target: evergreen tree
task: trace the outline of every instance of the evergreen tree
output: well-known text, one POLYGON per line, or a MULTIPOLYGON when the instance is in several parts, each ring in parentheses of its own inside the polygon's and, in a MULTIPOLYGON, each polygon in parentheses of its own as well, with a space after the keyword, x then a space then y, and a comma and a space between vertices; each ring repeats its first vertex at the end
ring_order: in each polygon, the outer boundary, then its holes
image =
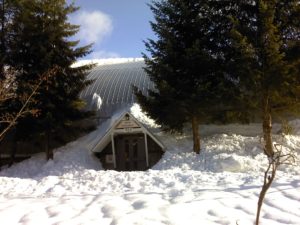
POLYGON ((261 111, 263 134, 265 144, 264 149, 265 154, 269 157, 274 156, 274 151, 271 134, 272 126, 272 117, 277 116, 286 117, 292 112, 297 112, 299 108, 299 71, 300 17, 300 6, 298 1, 294 0, 279 1, 275 0, 258 0, 254 1, 244 1, 233 3, 235 11, 231 16, 233 25, 229 41, 232 45, 232 55, 227 59, 230 70, 229 74, 235 74, 239 82, 238 84, 243 91, 248 104, 248 109, 261 111))
POLYGON ((0 78, 1 80, 5 79, 5 71, 4 69, 7 64, 8 58, 7 56, 9 52, 8 45, 9 47, 9 43, 11 36, 11 25, 10 21, 13 17, 15 12, 15 8, 14 5, 15 1, 13 0, 0 0, 0 78))
MULTIPOLYGON (((151 22, 152 29, 159 39, 155 40, 149 40, 145 42, 146 48, 151 56, 144 55, 146 66, 145 70, 155 85, 155 90, 149 90, 149 96, 143 95, 141 91, 135 90, 138 101, 144 111, 167 131, 181 131, 185 123, 190 123, 192 126, 194 144, 193 148, 196 153, 200 153, 200 147, 199 124, 207 122, 221 109, 221 98, 225 93, 228 96, 234 93, 234 88, 228 88, 232 82, 222 72, 223 59, 218 53, 220 46, 222 40, 216 41, 218 36, 222 33, 216 33, 214 29, 217 29, 221 22, 216 19, 221 18, 210 10, 210 1, 201 0, 165 0, 161 1, 154 1, 150 7, 154 15, 155 22, 151 22)), ((229 102, 232 98, 227 98, 229 102)))
POLYGON ((5 54, 6 50, 5 45, 6 21, 6 14, 5 12, 6 8, 6 4, 5 0, 1 0, 0 3, 0 54, 0 78, 3 79, 4 75, 4 66, 5 54))
MULTIPOLYGON (((79 9, 72 4, 67 4, 65 0, 18 0, 17 5, 18 9, 13 21, 13 38, 11 44, 10 61, 10 65, 20 72, 17 78, 19 93, 30 92, 30 85, 37 80, 47 71, 55 67, 59 69, 55 76, 43 83, 39 89, 33 107, 39 109, 39 114, 38 118, 28 117, 21 122, 18 127, 19 133, 25 132, 28 135, 29 126, 31 131, 39 133, 43 131, 48 138, 52 131, 59 127, 63 127, 69 124, 74 120, 80 118, 84 115, 80 110, 84 104, 79 98, 79 93, 91 82, 86 80, 86 75, 91 66, 84 66, 73 68, 71 66, 77 59, 90 53, 91 45, 80 47, 76 47, 79 41, 70 41, 71 37, 79 31, 79 26, 68 23, 68 15, 79 9)), ((51 159, 51 152, 49 155, 51 159)))

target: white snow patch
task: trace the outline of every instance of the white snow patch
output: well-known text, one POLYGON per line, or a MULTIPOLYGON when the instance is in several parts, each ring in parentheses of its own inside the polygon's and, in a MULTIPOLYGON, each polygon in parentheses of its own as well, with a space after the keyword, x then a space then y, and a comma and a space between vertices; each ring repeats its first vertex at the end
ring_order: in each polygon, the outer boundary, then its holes
POLYGON ((100 110, 100 109, 102 105, 102 100, 100 96, 96 93, 94 93, 92 99, 92 105, 95 105, 96 109, 96 110, 100 110))
POLYGON ((99 66, 102 65, 110 65, 122 63, 137 62, 143 61, 145 59, 141 58, 107 58, 105 59, 94 59, 80 60, 72 65, 72 67, 79 67, 85 65, 91 64, 95 64, 99 66))
POLYGON ((156 124, 154 120, 147 116, 143 113, 141 108, 139 104, 135 103, 134 103, 132 107, 130 109, 130 113, 142 123, 149 127, 154 128, 159 128, 160 126, 156 124))
MULTIPOLYGON (((191 152, 192 140, 190 134, 178 135, 171 135, 163 133, 155 129, 156 134, 167 146, 168 150, 160 161, 153 168, 143 172, 128 172, 106 171, 102 169, 100 163, 89 151, 105 131, 99 129, 80 139, 54 151, 54 160, 46 162, 44 154, 37 154, 30 159, 22 162, 0 172, 0 221, 4 224, 99 224, 104 225, 112 224, 116 225, 131 224, 168 224, 172 225, 183 224, 254 224, 258 196, 262 184, 263 172, 268 162, 262 151, 261 137, 254 134, 247 136, 231 132, 226 133, 206 134, 202 140, 202 148, 200 156, 191 152)), ((261 224, 300 224, 299 194, 300 190, 300 164, 298 159, 294 166, 287 165, 280 168, 274 183, 266 196, 261 215, 261 224)), ((274 134, 274 141, 281 144, 286 148, 293 149, 299 160, 300 152, 300 135, 283 136, 274 134)), ((131 112, 150 126, 155 124, 141 114, 138 107, 134 106, 131 112)))

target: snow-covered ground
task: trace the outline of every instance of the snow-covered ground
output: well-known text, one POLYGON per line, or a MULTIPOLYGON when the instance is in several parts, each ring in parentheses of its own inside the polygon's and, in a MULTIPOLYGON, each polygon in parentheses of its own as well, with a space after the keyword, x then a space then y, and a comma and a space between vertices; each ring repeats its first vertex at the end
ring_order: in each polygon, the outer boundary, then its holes
MULTIPOLYGON (((103 171, 99 162, 88 150, 97 136, 97 130, 55 151, 54 160, 46 163, 44 154, 36 155, 30 159, 22 162, 0 172, 0 220, 3 225, 25 224, 48 225, 70 224, 125 225, 137 224, 144 225, 156 225, 160 224, 179 225, 240 224, 238 225, 254 224, 257 202, 262 183, 263 172, 267 164, 266 157, 262 154, 258 124, 253 124, 246 126, 237 125, 219 126, 202 126, 202 151, 199 156, 191 152, 192 144, 190 135, 170 135, 162 133, 154 126, 153 122, 139 112, 135 105, 133 114, 145 123, 153 127, 153 131, 163 140, 168 149, 159 163, 149 170, 144 172, 127 172, 103 171)), ((300 224, 300 164, 298 159, 295 166, 286 165, 281 168, 273 185, 267 194, 265 203, 263 206, 261 224, 300 224)), ((300 136, 296 135, 284 136, 274 135, 276 142, 295 150, 297 156, 300 157, 300 136)), ((299 134, 300 120, 293 121, 295 135, 299 134)))

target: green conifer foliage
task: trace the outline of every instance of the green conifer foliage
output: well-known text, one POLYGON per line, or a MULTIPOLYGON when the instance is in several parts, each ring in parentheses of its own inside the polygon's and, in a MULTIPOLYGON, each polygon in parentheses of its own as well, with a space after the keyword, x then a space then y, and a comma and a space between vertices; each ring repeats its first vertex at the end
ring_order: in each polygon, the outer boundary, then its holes
POLYGON ((278 116, 289 116, 291 112, 297 112, 299 108, 299 56, 300 26, 299 16, 300 8, 299 1, 255 0, 257 1, 242 1, 235 4, 236 14, 231 14, 231 18, 233 25, 231 32, 231 41, 233 52, 232 57, 228 58, 230 73, 238 75, 239 85, 248 101, 248 109, 254 110, 257 109, 261 112, 262 125, 265 144, 264 151, 267 156, 272 157, 274 152, 271 134, 272 126, 272 118, 278 116))
POLYGON ((10 55, 10 65, 19 72, 17 79, 19 93, 29 92, 28 85, 38 80, 43 73, 50 69, 55 67, 59 69, 55 76, 43 83, 39 90, 34 107, 40 110, 38 118, 27 118, 20 123, 19 129, 24 128, 24 130, 31 130, 39 132, 52 130, 56 127, 62 127, 83 116, 80 110, 84 104, 79 98, 79 93, 91 82, 86 80, 86 75, 91 66, 84 66, 73 68, 71 66, 77 59, 90 53, 91 49, 91 45, 81 47, 77 47, 79 41, 72 41, 72 37, 78 32, 79 26, 71 24, 68 20, 68 16, 79 9, 72 4, 67 4, 65 0, 20 0, 16 1, 17 9, 13 22, 13 38, 10 46, 11 50, 10 55))
POLYGON ((151 56, 144 55, 146 65, 145 69, 151 79, 155 84, 156 91, 149 91, 149 96, 145 96, 136 89, 137 98, 143 109, 166 130, 171 131, 181 131, 185 123, 192 123, 194 146, 194 151, 199 154, 200 150, 199 123, 204 123, 213 117, 214 113, 220 110, 217 104, 224 93, 231 94, 233 89, 229 90, 230 80, 226 79, 223 72, 221 74, 222 57, 218 54, 219 44, 216 40, 216 36, 221 34, 212 31, 217 28, 220 22, 212 23, 212 17, 215 15, 210 10, 209 1, 189 0, 165 0, 163 1, 154 1, 150 7, 154 15, 155 21, 151 23, 152 28, 157 36, 157 40, 149 40, 145 42, 146 48, 151 56))
POLYGON ((5 75, 5 71, 4 68, 7 63, 8 59, 7 55, 9 51, 8 47, 11 36, 11 24, 9 21, 13 18, 16 8, 15 10, 14 4, 15 0, 0 0, 0 80, 4 79, 5 75))
POLYGON ((5 0, 1 0, 0 3, 0 54, 0 78, 3 79, 4 77, 4 63, 5 59, 6 47, 5 41, 6 39, 5 35, 6 31, 6 4, 5 0))

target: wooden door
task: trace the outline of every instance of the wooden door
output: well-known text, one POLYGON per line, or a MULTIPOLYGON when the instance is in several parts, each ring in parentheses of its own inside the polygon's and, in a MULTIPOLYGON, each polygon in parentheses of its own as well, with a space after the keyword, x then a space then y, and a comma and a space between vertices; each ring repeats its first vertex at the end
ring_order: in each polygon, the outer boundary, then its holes
POLYGON ((128 171, 145 170, 147 167, 146 163, 145 144, 144 135, 142 134, 137 134, 135 135, 120 135, 116 137, 115 136, 116 150, 116 156, 117 170, 122 171, 128 171))

